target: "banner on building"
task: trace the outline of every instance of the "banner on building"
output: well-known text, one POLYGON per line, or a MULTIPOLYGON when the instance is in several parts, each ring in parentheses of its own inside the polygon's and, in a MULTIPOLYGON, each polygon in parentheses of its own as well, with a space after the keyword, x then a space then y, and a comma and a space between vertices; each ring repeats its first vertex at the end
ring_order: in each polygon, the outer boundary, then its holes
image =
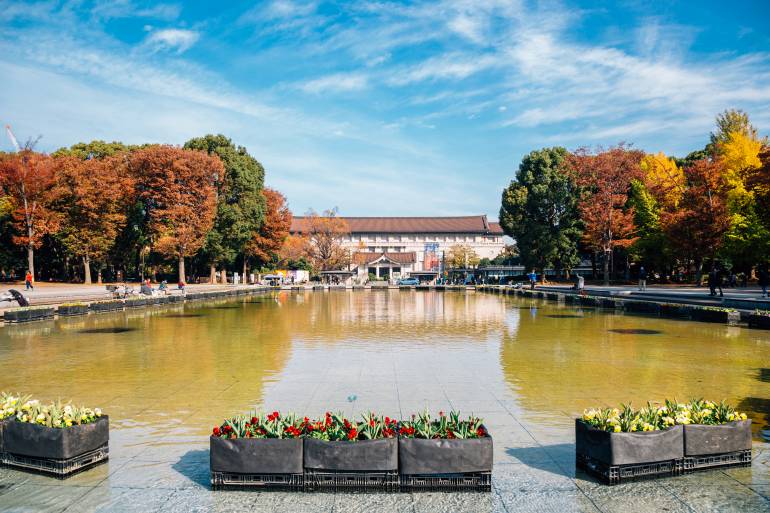
POLYGON ((424 271, 438 271, 440 266, 438 251, 439 245, 438 243, 426 243, 424 247, 424 251, 423 268, 424 271))

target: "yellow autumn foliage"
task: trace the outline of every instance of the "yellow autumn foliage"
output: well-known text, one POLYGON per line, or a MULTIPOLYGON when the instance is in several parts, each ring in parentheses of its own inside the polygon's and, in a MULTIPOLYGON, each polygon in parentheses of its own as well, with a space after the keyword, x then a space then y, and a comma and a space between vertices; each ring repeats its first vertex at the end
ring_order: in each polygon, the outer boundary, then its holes
POLYGON ((660 152, 656 154, 648 154, 644 156, 641 162, 641 168, 644 174, 644 181, 647 188, 656 198, 659 202, 665 205, 676 207, 681 197, 685 187, 685 176, 681 168, 678 167, 674 160, 660 152))
POLYGON ((759 156, 763 143, 754 136, 740 132, 734 131, 729 133, 726 141, 718 146, 725 172, 725 179, 728 186, 736 191, 741 192, 746 190, 745 183, 745 179, 748 173, 762 165, 759 156))

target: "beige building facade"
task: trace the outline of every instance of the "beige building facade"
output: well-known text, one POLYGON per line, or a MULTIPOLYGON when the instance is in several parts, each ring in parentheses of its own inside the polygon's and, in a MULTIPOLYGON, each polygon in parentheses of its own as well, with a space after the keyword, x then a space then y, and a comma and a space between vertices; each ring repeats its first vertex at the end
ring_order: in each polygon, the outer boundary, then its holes
MULTIPOLYGON (((345 217, 350 232, 343 242, 351 256, 352 268, 360 278, 372 274, 381 278, 394 279, 418 275, 426 281, 443 271, 445 253, 454 245, 467 245, 482 258, 493 259, 504 250, 503 231, 498 223, 488 221, 485 215, 455 217, 345 217)), ((303 217, 295 217, 292 223, 291 233, 302 233, 303 217)))

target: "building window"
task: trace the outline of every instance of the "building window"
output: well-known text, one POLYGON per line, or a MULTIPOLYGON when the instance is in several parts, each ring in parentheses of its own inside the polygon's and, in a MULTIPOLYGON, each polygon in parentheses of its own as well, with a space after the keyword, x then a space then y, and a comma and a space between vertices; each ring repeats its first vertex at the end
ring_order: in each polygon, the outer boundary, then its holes
POLYGON ((376 252, 376 247, 368 247, 368 251, 374 253, 372 252, 376 252))

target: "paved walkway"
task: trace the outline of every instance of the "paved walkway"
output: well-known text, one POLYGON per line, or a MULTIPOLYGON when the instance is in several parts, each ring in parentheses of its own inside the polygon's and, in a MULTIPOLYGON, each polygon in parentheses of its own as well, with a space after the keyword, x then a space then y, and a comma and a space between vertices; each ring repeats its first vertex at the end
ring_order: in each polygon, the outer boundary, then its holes
MULTIPOLYGON (((26 290, 23 282, 0 284, 0 296, 4 296, 8 290, 15 289, 21 292, 29 301, 31 306, 40 305, 59 304, 67 302, 83 301, 84 302, 111 299, 111 294, 106 288, 106 284, 94 284, 90 285, 76 284, 39 282, 35 284, 33 290, 26 290)), ((232 289, 233 285, 225 285, 193 284, 186 286, 187 292, 211 291, 215 290, 232 289)), ((17 307, 16 302, 2 301, 0 305, 0 310, 17 307)), ((175 284, 169 284, 169 291, 173 294, 180 293, 175 284)), ((137 293, 141 285, 140 283, 128 283, 137 293)), ((152 284, 153 288, 157 290, 158 284, 152 284)))

